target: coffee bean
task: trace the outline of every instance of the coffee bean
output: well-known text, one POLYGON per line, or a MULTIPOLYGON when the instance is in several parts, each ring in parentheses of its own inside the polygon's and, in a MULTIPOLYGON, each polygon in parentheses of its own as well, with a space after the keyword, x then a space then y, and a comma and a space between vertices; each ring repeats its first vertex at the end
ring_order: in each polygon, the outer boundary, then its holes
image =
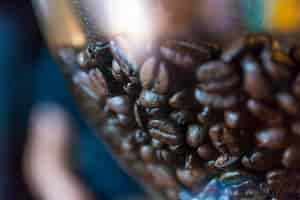
POLYGON ((156 154, 157 160, 163 163, 163 164, 170 165, 176 164, 176 155, 172 154, 173 153, 169 150, 165 149, 158 149, 157 151, 156 149, 156 154))
MULTIPOLYGON (((241 128, 246 126, 246 120, 244 116, 245 114, 240 111, 226 111, 224 114, 224 119, 225 123, 228 128, 241 128)), ((249 120, 248 118, 247 120, 249 120)))
POLYGON ((221 169, 223 169, 231 167, 234 165, 236 165, 239 161, 240 158, 237 156, 235 156, 227 154, 224 154, 217 158, 217 159, 214 164, 216 168, 221 169))
POLYGON ((124 82, 126 78, 126 75, 123 73, 119 64, 115 59, 112 64, 112 74, 115 79, 121 82, 124 82))
POLYGON ((251 170, 260 171, 264 171, 269 170, 278 166, 279 166, 280 162, 278 158, 279 156, 280 158, 281 154, 277 152, 265 150, 257 150, 259 151, 255 151, 249 155, 245 155, 242 159, 242 164, 247 168, 251 170))
POLYGON ((300 49, 298 45, 294 45, 290 50, 290 55, 291 57, 294 61, 295 62, 298 64, 300 63, 300 49))
POLYGON ((300 98, 300 74, 298 74, 297 77, 294 82, 292 88, 294 94, 299 98, 300 98))
POLYGON ((141 106, 153 108, 154 107, 159 107, 166 104, 166 100, 165 96, 163 96, 148 90, 143 90, 140 95, 140 96, 138 100, 141 106))
POLYGON ((177 186, 177 182, 171 170, 165 166, 161 165, 157 165, 151 164, 153 165, 147 165, 147 168, 151 174, 155 185, 159 186, 157 187, 168 188, 173 188, 177 186))
POLYGON ((300 121, 296 121, 292 123, 291 126, 291 130, 295 135, 300 136, 300 121))
POLYGON ((127 129, 131 129, 130 128, 135 126, 134 119, 130 116, 122 114, 117 114, 117 117, 119 124, 120 125, 127 128, 127 129))
POLYGON ((175 145, 177 145, 181 143, 182 134, 179 128, 178 128, 171 122, 165 119, 160 119, 162 120, 156 119, 152 119, 154 120, 150 120, 148 124, 149 133, 150 133, 152 137, 166 144, 175 145))
POLYGON ((209 60, 212 56, 212 52, 210 48, 206 46, 202 46, 182 41, 173 41, 171 40, 166 42, 161 46, 160 50, 161 56, 169 62, 176 65, 186 68, 190 68, 193 67, 199 63, 202 63, 209 60))
POLYGON ((145 115, 142 110, 141 106, 137 103, 135 103, 134 106, 134 115, 136 122, 139 127, 140 128, 144 128, 144 127, 146 123, 146 119, 144 115, 145 115))
POLYGON ((241 145, 243 145, 243 139, 247 139, 246 138, 242 138, 239 134, 239 130, 230 129, 226 128, 224 128, 223 131, 223 142, 226 144, 227 150, 231 155, 239 155, 242 153, 242 149, 241 145))
POLYGON ((214 123, 216 121, 216 117, 214 113, 211 108, 206 106, 207 107, 204 107, 202 111, 197 114, 197 118, 199 122, 205 125, 209 125, 214 123))
POLYGON ((231 63, 237 60, 244 54, 246 49, 247 49, 245 38, 244 37, 235 41, 235 42, 225 49, 221 56, 221 59, 226 63, 231 63))
POLYGON ((186 109, 194 107, 196 103, 195 100, 194 95, 192 90, 186 89, 181 91, 180 91, 174 94, 169 100, 169 104, 172 108, 179 109, 186 109))
POLYGON ((290 94, 286 92, 281 92, 276 94, 276 99, 280 107, 287 113, 293 115, 297 115, 299 112, 299 105, 297 99, 290 94))
POLYGON ((288 66, 286 66, 286 65, 274 62, 272 58, 272 53, 270 50, 266 49, 267 50, 264 50, 261 56, 262 60, 263 66, 270 78, 275 81, 285 81, 290 79, 292 75, 291 73, 292 73, 288 66))
POLYGON ((211 107, 217 109, 228 109, 236 107, 239 102, 239 98, 237 95, 233 94, 224 95, 216 94, 211 94, 204 91, 200 89, 196 89, 195 92, 195 97, 196 99, 201 105, 211 107))
POLYGON ((183 111, 174 111, 169 115, 170 119, 174 121, 177 125, 182 126, 183 126, 187 124, 190 122, 194 121, 194 117, 192 112, 185 110, 181 110, 183 111))
POLYGON ((218 154, 218 153, 211 145, 207 144, 202 144, 204 145, 200 145, 197 149, 197 152, 200 158, 206 160, 215 160, 217 158, 218 154))
POLYGON ((209 134, 211 141, 213 145, 219 152, 224 154, 228 152, 227 151, 226 145, 223 139, 224 124, 217 124, 213 126, 209 129, 209 134))
POLYGON ((134 134, 135 142, 140 145, 148 144, 151 140, 151 138, 149 134, 149 133, 146 132, 139 129, 137 130, 136 130, 134 134))
POLYGON ((272 60, 276 63, 291 67, 294 67, 295 65, 295 64, 292 59, 288 54, 281 50, 273 50, 272 53, 272 60))
POLYGON ((167 68, 166 64, 157 60, 156 58, 152 57, 148 59, 147 59, 140 69, 140 77, 141 83, 144 89, 149 89, 153 88, 154 91, 160 94, 162 94, 167 93, 170 87, 170 75, 167 68))
POLYGON ((247 47, 253 52, 259 52, 263 49, 267 47, 269 47, 273 45, 273 43, 272 36, 268 34, 263 33, 259 33, 257 34, 252 34, 247 36, 246 39, 247 47))
POLYGON ((282 162, 282 163, 286 168, 291 169, 300 169, 300 156, 299 151, 300 153, 300 148, 299 144, 294 144, 290 146, 289 146, 285 151, 283 155, 282 162))
POLYGON ((213 81, 206 83, 202 83, 198 85, 198 87, 209 93, 227 93, 239 87, 240 81, 240 77, 234 74, 230 77, 226 78, 225 80, 219 81, 213 81))
POLYGON ((197 77, 197 80, 200 82, 205 82, 203 83, 214 81, 221 81, 223 80, 234 73, 234 68, 231 66, 222 62, 216 61, 212 61, 210 62, 209 62, 199 66, 196 73, 197 77))
POLYGON ((181 183, 187 187, 192 188, 198 186, 207 178, 207 175, 205 170, 199 166, 199 160, 197 160, 195 156, 191 154, 187 156, 185 166, 184 168, 179 168, 176 170, 176 174, 178 179, 181 183))
POLYGON ((156 161, 155 149, 150 145, 145 145, 141 147, 139 152, 142 159, 144 161, 147 163, 152 163, 156 161))
POLYGON ((77 63, 83 68, 89 68, 99 66, 107 66, 111 65, 112 58, 111 56, 110 47, 108 43, 106 42, 98 42, 94 43, 90 43, 85 50, 79 53, 77 59, 77 63))
POLYGON ((275 110, 269 106, 266 105, 256 100, 250 99, 247 103, 247 107, 250 113, 261 121, 266 122, 271 125, 278 125, 282 124, 283 120, 283 116, 282 115, 279 111, 275 110))
POLYGON ((149 119, 154 118, 162 118, 166 117, 167 111, 168 110, 164 107, 165 108, 161 107, 157 107, 159 108, 144 108, 145 112, 145 113, 149 119))
POLYGON ((109 98, 107 101, 107 105, 108 109, 116 113, 123 114, 129 114, 130 112, 130 105, 129 98, 126 96, 114 96, 116 97, 109 98))
POLYGON ((143 63, 144 59, 144 58, 147 54, 147 49, 145 48, 141 48, 141 46, 140 45, 135 43, 135 41, 131 40, 125 36, 116 36, 110 43, 110 45, 111 51, 114 57, 117 61, 121 67, 121 69, 126 75, 131 76, 136 76, 140 67, 141 63, 143 63))
POLYGON ((191 124, 193 125, 189 125, 187 130, 186 137, 186 143, 191 147, 195 148, 199 146, 199 145, 203 143, 206 138, 207 134, 207 129, 201 126, 196 124, 191 124))
POLYGON ((262 72, 261 67, 257 60, 249 56, 242 60, 242 65, 244 76, 244 88, 252 98, 259 99, 264 99, 269 100, 272 96, 272 88, 270 84, 265 77, 262 72))
POLYGON ((268 128, 270 129, 266 129, 256 132, 255 136, 256 138, 256 143, 258 147, 266 148, 268 149, 275 150, 279 150, 283 149, 287 147, 290 141, 289 142, 289 138, 287 130, 283 128, 268 128))
POLYGON ((92 88, 92 89, 98 98, 98 101, 104 101, 108 95, 108 86, 105 78, 101 71, 97 69, 93 69, 89 71, 90 84, 92 88))
POLYGON ((161 142, 161 141, 154 138, 153 139, 152 137, 151 144, 155 149, 159 149, 163 148, 165 144, 161 142))
POLYGON ((136 160, 137 158, 137 156, 136 151, 135 153, 137 147, 133 137, 131 136, 127 136, 129 137, 124 138, 121 144, 121 147, 122 153, 125 159, 132 161, 136 160))
POLYGON ((166 195, 168 199, 173 200, 180 200, 179 197, 180 199, 179 195, 179 191, 178 191, 175 189, 167 189, 166 191, 166 195))

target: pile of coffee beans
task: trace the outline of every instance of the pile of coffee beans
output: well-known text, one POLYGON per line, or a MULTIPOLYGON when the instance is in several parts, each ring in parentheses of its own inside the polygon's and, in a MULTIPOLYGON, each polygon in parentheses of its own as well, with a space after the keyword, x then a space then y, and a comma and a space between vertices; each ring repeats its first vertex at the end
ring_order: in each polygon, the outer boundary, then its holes
POLYGON ((146 42, 141 47, 125 36, 119 36, 109 41, 92 43, 78 53, 77 62, 78 68, 73 76, 74 85, 90 99, 85 106, 99 125, 101 132, 125 163, 140 171, 145 179, 164 191, 171 199, 177 199, 177 191, 182 185, 192 190, 211 177, 234 171, 242 172, 261 180, 260 189, 268 195, 278 199, 291 199, 300 198, 300 159, 300 46, 280 42, 268 34, 250 34, 237 40, 227 47, 222 47, 217 44, 170 40, 155 42, 146 42))

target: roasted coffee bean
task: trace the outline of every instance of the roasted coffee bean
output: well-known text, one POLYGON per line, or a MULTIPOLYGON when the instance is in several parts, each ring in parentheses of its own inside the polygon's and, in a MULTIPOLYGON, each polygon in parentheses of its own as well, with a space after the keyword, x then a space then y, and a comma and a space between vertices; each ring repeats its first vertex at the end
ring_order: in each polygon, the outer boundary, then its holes
POLYGON ((294 94, 299 98, 300 98, 300 72, 297 76, 297 77, 294 82, 292 88, 294 94))
POLYGON ((158 60, 153 57, 148 59, 147 59, 140 69, 140 77, 141 83, 144 89, 152 89, 156 92, 160 94, 164 94, 168 92, 170 88, 171 83, 171 79, 170 74, 168 71, 167 65, 163 62, 158 61, 158 60))
POLYGON ((300 46, 298 45, 294 45, 290 50, 290 55, 291 57, 294 61, 295 62, 298 64, 300 64, 300 46))
POLYGON ((231 91, 239 87, 240 83, 240 78, 238 75, 234 74, 233 75, 221 81, 213 81, 206 83, 201 83, 197 86, 207 92, 212 93, 226 93, 231 91))
POLYGON ((245 114, 240 111, 225 111, 224 115, 224 119, 225 123, 228 128, 241 128, 246 126, 246 120, 244 116, 245 114))
POLYGON ((287 113, 293 115, 297 115, 299 112, 299 105, 298 101, 295 97, 290 94, 286 92, 281 92, 276 94, 276 99, 278 103, 281 108, 282 109, 287 113))
POLYGON ((111 65, 112 59, 111 53, 110 51, 110 47, 109 43, 105 42, 97 42, 95 43, 90 43, 85 50, 79 53, 77 59, 77 63, 83 68, 89 68, 99 66, 107 66, 111 65))
POLYGON ((175 177, 172 172, 168 167, 162 165, 158 165, 150 164, 152 165, 147 165, 147 168, 151 174, 155 185, 159 186, 157 187, 168 188, 173 188, 177 186, 177 182, 175 177))
POLYGON ((162 58, 173 64, 177 65, 181 67, 188 68, 188 69, 200 63, 206 62, 212 58, 212 49, 207 46, 194 44, 183 41, 174 41, 171 40, 167 41, 161 46, 160 51, 162 58))
POLYGON ((110 45, 111 51, 114 57, 117 61, 121 67, 121 69, 126 75, 130 76, 134 76, 138 73, 139 67, 143 59, 144 54, 147 54, 141 50, 143 49, 137 47, 134 45, 134 41, 129 41, 129 39, 124 36, 119 36, 110 42, 110 45))
POLYGON ((140 95, 139 99, 138 100, 139 104, 144 107, 149 107, 151 108, 158 107, 162 106, 166 104, 166 100, 165 96, 160 95, 154 92, 147 90, 143 90, 140 95))
POLYGON ((132 161, 136 160, 138 155, 137 155, 136 151, 137 147, 133 137, 131 135, 127 137, 122 140, 121 147, 122 153, 125 159, 132 161))
POLYGON ((235 41, 235 42, 225 49, 221 56, 221 59, 226 63, 231 63, 237 60, 244 54, 246 49, 247 49, 247 45, 244 37, 235 41))
POLYGON ((156 149, 156 154, 157 160, 165 164, 169 165, 173 165, 177 163, 177 159, 176 154, 173 154, 170 150, 166 149, 158 149, 157 151, 156 149))
POLYGON ((201 105, 211 107, 217 109, 228 109, 233 108, 237 106, 239 102, 239 98, 237 95, 233 94, 224 95, 218 94, 212 94, 208 93, 203 90, 199 89, 196 89, 195 92, 195 97, 196 99, 201 105))
POLYGON ((103 75, 100 71, 95 69, 96 70, 92 70, 88 73, 87 73, 83 71, 79 71, 73 75, 73 82, 80 90, 84 95, 96 101, 101 101, 101 103, 106 100, 106 98, 108 94, 108 89, 106 80, 105 80, 103 75))
POLYGON ((134 115, 136 122, 139 127, 140 128, 144 128, 144 127, 146 124, 145 114, 144 114, 142 109, 141 106, 137 103, 135 103, 134 106, 134 115))
POLYGON ((205 169, 200 167, 199 165, 199 161, 195 155, 191 154, 186 157, 185 165, 184 168, 178 168, 176 171, 177 177, 181 183, 187 187, 191 187, 190 188, 197 186, 202 183, 207 176, 205 169))
POLYGON ((183 111, 174 111, 169 115, 170 119, 176 123, 177 125, 182 126, 183 126, 189 123, 190 122, 194 121, 194 117, 192 112, 185 110, 181 110, 183 111))
POLYGON ((300 153, 300 148, 299 144, 294 144, 290 146, 285 150, 285 151, 283 155, 282 162, 282 163, 286 168, 293 169, 300 169, 300 156, 299 151, 300 153))
POLYGON ((164 107, 160 107, 158 108, 144 108, 145 112, 145 113, 149 119, 154 118, 162 118, 166 117, 167 113, 167 111, 165 107, 163 108, 164 107))
POLYGON ((164 147, 165 145, 165 144, 161 142, 161 141, 154 138, 152 138, 151 143, 152 146, 156 149, 160 149, 164 147))
POLYGON ((151 138, 149 134, 149 133, 146 132, 142 130, 138 129, 139 130, 136 130, 134 134, 135 142, 140 145, 148 144, 151 140, 151 138))
POLYGON ((119 124, 120 125, 127 128, 128 129, 133 128, 131 127, 135 126, 135 124, 134 119, 130 116, 123 114, 117 114, 117 117, 119 124))
MULTIPOLYGON (((270 78, 275 81, 281 81, 285 81, 290 79, 292 75, 291 73, 292 73, 288 66, 284 65, 285 64, 276 63, 272 58, 272 54, 271 50, 267 49, 265 50, 264 50, 261 56, 263 66, 270 78)), ((278 82, 280 83, 282 82, 278 82)))
POLYGON ((200 168, 195 168, 193 169, 177 169, 176 171, 177 177, 180 182, 187 187, 191 187, 189 188, 195 187, 202 183, 205 179, 206 178, 207 178, 205 170, 200 168))
POLYGON ((216 168, 221 169, 223 169, 231 167, 237 164, 238 164, 238 163, 240 159, 240 157, 227 154, 222 154, 224 155, 219 156, 215 162, 214 164, 216 168))
POLYGON ((174 94, 169 100, 169 104, 172 108, 179 109, 186 109, 193 108, 195 106, 196 102, 194 97, 194 93, 193 90, 187 89, 183 90, 182 90, 174 94))
POLYGON ((121 69, 121 68, 117 61, 115 59, 112 64, 112 74, 115 79, 121 82, 124 82, 126 78, 126 76, 121 69))
POLYGON ((272 46, 274 41, 273 40, 271 35, 264 33, 260 33, 258 34, 251 34, 246 37, 247 48, 248 47, 253 52, 259 52, 263 49, 272 46))
POLYGON ((182 141, 182 134, 180 129, 174 125, 175 124, 165 119, 152 119, 154 120, 150 120, 148 124, 149 133, 150 133, 152 137, 164 143, 171 145, 177 145, 181 143, 182 141))
POLYGON ((202 111, 197 114, 197 117, 198 121, 204 125, 208 125, 212 124, 216 121, 216 117, 215 114, 210 107, 206 106, 207 107, 204 107, 202 111))
POLYGON ((289 144, 290 142, 289 135, 286 129, 284 128, 268 128, 270 129, 266 129, 256 132, 255 136, 256 140, 256 145, 259 147, 265 148, 273 150, 280 150, 286 148, 289 144))
POLYGON ((300 136, 300 121, 296 121, 292 123, 291 126, 291 130, 295 135, 300 136))
POLYGON ((206 160, 215 160, 217 157, 218 156, 218 152, 209 144, 202 144, 204 145, 200 145, 197 149, 197 152, 200 158, 206 160))
POLYGON ((166 195, 168 199, 173 200, 180 200, 179 193, 179 191, 175 189, 167 189, 166 191, 166 195))
POLYGON ((289 55, 289 54, 284 52, 284 51, 276 49, 272 51, 272 60, 276 63, 286 66, 293 67, 295 67, 295 64, 292 59, 289 55))
POLYGON ((241 146, 242 144, 245 149, 244 143, 246 143, 242 140, 248 139, 244 137, 246 136, 242 136, 245 138, 242 138, 239 132, 241 131, 239 130, 237 130, 225 128, 223 130, 223 142, 226 144, 227 150, 231 155, 239 155, 241 154, 243 150, 241 146))
POLYGON ((201 126, 196 124, 191 124, 193 125, 189 125, 187 130, 186 137, 186 143, 191 147, 195 148, 202 144, 206 138, 208 133, 207 134, 207 129, 201 126))
POLYGON ((136 96, 137 98, 141 90, 141 88, 139 84, 134 82, 128 82, 127 84, 123 86, 123 89, 128 95, 131 99, 136 99, 136 96))
POLYGON ((253 98, 258 99, 264 99, 269 100, 272 96, 272 88, 270 84, 266 78, 265 77, 261 69, 261 67, 258 61, 252 57, 247 56, 249 57, 244 58, 242 62, 242 66, 244 75, 244 88, 247 93, 253 98))
POLYGON ((211 141, 213 145, 219 152, 223 154, 227 153, 227 150, 226 145, 223 138, 224 125, 222 124, 217 124, 213 126, 209 129, 209 134, 211 141))
POLYGON ((242 159, 242 165, 248 169, 256 171, 264 171, 272 169, 276 167, 280 166, 280 160, 278 159, 281 155, 280 153, 275 151, 262 150, 258 150, 248 155, 245 155, 242 159))
POLYGON ((267 173, 266 178, 266 184, 267 190, 274 198, 282 200, 291 199, 298 199, 299 195, 300 176, 298 172, 283 170, 275 170, 267 173))
POLYGON ((144 162, 148 163, 152 163, 156 161, 156 157, 155 150, 151 145, 145 145, 141 147, 139 151, 140 155, 140 156, 144 162))
POLYGON ((168 148, 174 153, 178 155, 183 155, 185 156, 188 150, 187 146, 184 144, 180 144, 182 145, 169 145, 168 148))
POLYGON ((130 112, 130 105, 129 98, 126 96, 114 96, 116 97, 109 98, 107 101, 107 106, 109 110, 115 113, 122 114, 129 114, 130 112))
POLYGON ((250 113, 254 116, 260 120, 264 122, 267 122, 267 124, 274 125, 278 125, 282 124, 283 120, 283 116, 279 111, 275 110, 269 106, 266 105, 256 100, 250 99, 247 103, 247 107, 250 113))
POLYGON ((199 66, 196 73, 197 76, 197 80, 201 83, 205 83, 215 81, 222 81, 229 76, 233 74, 234 74, 234 69, 232 66, 219 61, 213 61, 209 62, 199 66))

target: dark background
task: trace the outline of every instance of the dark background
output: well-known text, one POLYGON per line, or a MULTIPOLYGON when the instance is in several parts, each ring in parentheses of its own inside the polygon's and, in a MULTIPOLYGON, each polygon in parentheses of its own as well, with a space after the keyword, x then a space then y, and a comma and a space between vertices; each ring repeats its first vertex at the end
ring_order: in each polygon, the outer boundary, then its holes
POLYGON ((21 165, 22 155, 27 128, 28 116, 33 105, 43 102, 55 102, 61 105, 75 118, 76 126, 79 131, 73 154, 75 162, 74 168, 78 174, 93 192, 100 198, 104 200, 109 199, 113 200, 122 196, 140 193, 141 191, 134 181, 125 175, 119 168, 86 124, 82 120, 70 95, 58 67, 53 60, 44 44, 36 23, 35 17, 32 11, 31 5, 29 0, 0 0, 0 200, 15 200, 32 199, 24 182, 21 171, 21 165))

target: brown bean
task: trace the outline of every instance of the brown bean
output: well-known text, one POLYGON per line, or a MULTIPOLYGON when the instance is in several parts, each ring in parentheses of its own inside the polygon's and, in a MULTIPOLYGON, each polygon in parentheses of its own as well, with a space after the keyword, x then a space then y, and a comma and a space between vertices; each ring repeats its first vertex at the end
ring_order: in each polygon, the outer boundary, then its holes
POLYGON ((204 91, 200 89, 196 89, 195 92, 195 97, 198 102, 202 105, 210 107, 217 109, 228 109, 236 107, 239 102, 239 98, 237 95, 233 94, 225 95, 215 94, 211 94, 204 91))
POLYGON ((279 92, 281 93, 277 93, 276 98, 279 105, 286 113, 293 115, 297 115, 299 111, 299 106, 298 101, 295 97, 290 94, 286 92, 279 92))
POLYGON ((259 99, 264 99, 269 100, 272 96, 272 88, 270 84, 264 76, 262 72, 261 67, 257 60, 249 56, 242 60, 242 65, 244 76, 244 88, 252 98, 259 99))
POLYGON ((213 126, 209 129, 209 135, 212 143, 215 148, 221 153, 227 153, 227 150, 226 145, 223 139, 224 124, 217 124, 213 126))
POLYGON ((108 109, 116 113, 125 114, 129 114, 130 112, 130 107, 129 98, 126 96, 114 96, 116 97, 109 98, 107 101, 107 103, 108 109))
POLYGON ((150 120, 148 124, 149 132, 153 138, 154 138, 166 144, 175 145, 177 145, 181 143, 182 142, 181 137, 182 139, 182 134, 180 130, 171 122, 167 120, 163 119, 152 119, 154 120, 150 120))
POLYGON ((247 103, 247 107, 250 113, 261 121, 266 122, 271 125, 278 125, 282 124, 283 120, 283 116, 282 115, 279 111, 275 110, 269 106, 266 105, 256 100, 250 99, 247 103))
POLYGON ((199 145, 203 143, 206 138, 207 134, 207 129, 199 125, 193 124, 191 125, 189 125, 187 130, 186 137, 186 143, 191 147, 195 148, 199 146, 199 145))
POLYGON ((200 83, 201 82, 222 81, 225 78, 229 76, 234 73, 234 68, 231 66, 222 62, 216 61, 212 61, 210 62, 209 62, 199 66, 196 73, 197 77, 197 79, 200 83))
POLYGON ((260 171, 264 171, 269 170, 278 166, 280 166, 280 160, 277 158, 281 156, 282 155, 278 152, 274 151, 260 150, 256 150, 258 151, 255 151, 249 155, 245 155, 242 159, 242 163, 244 166, 245 167, 251 170, 260 171))
POLYGON ((256 143, 258 147, 261 147, 273 150, 280 150, 286 148, 289 144, 290 141, 287 130, 283 128, 268 128, 270 129, 265 129, 257 132, 255 135, 256 139, 256 143))
POLYGON ((154 148, 150 145, 145 145, 140 148, 140 152, 139 152, 142 159, 144 161, 148 163, 152 163, 156 161, 156 157, 154 148))
POLYGON ((141 93, 139 98, 138 101, 139 102, 141 106, 153 108, 154 107, 159 107, 166 104, 166 100, 165 96, 160 95, 152 91, 148 90, 143 90, 141 93))
POLYGON ((286 168, 293 169, 300 169, 300 148, 299 144, 294 144, 290 146, 285 150, 285 151, 283 155, 282 162, 282 163, 286 168))
POLYGON ((295 94, 299 99, 300 97, 300 72, 297 76, 297 77, 294 82, 292 87, 294 95, 295 94))
POLYGON ((218 154, 218 153, 211 145, 207 144, 203 144, 198 147, 197 152, 200 158, 206 160, 213 160, 217 158, 218 154))

